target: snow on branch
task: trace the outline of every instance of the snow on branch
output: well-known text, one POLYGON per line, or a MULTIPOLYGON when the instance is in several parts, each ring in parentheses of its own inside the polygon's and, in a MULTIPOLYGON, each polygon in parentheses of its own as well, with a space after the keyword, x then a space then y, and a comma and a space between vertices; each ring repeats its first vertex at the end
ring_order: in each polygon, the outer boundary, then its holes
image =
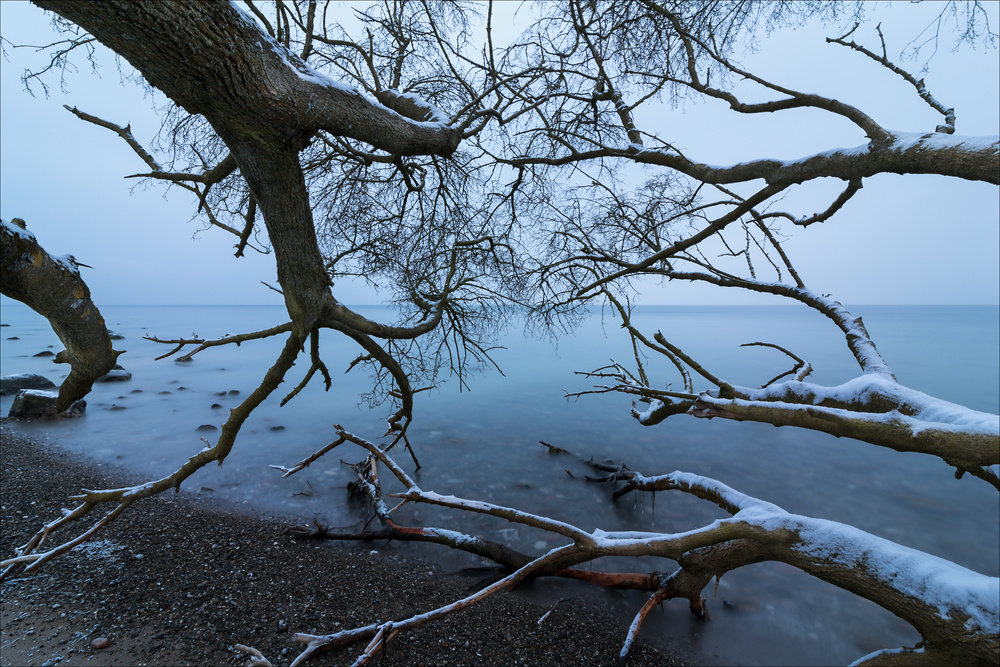
MULTIPOLYGON (((300 664, 321 651, 342 649, 363 641, 368 643, 355 664, 365 664, 401 630, 413 629, 465 608, 531 577, 562 576, 596 584, 656 591, 637 615, 624 640, 620 660, 626 659, 640 625, 654 605, 677 597, 688 599, 693 613, 705 617, 705 601, 700 594, 712 578, 745 565, 766 560, 781 561, 879 604, 913 625, 924 638, 923 650, 939 659, 990 660, 997 656, 1000 625, 1000 580, 839 523, 789 513, 775 504, 744 494, 714 479, 681 471, 649 477, 620 466, 606 480, 626 483, 614 496, 634 491, 679 491, 714 503, 732 515, 702 527, 678 533, 594 530, 589 533, 569 524, 511 508, 424 491, 408 480, 408 491, 397 495, 411 501, 439 504, 460 511, 490 514, 566 536, 575 541, 534 557, 484 548, 487 543, 474 536, 436 528, 402 528, 390 520, 370 468, 356 466, 378 515, 392 530, 371 539, 386 539, 391 535, 406 535, 490 558, 508 568, 508 574, 480 591, 432 611, 400 620, 376 623, 327 635, 297 635, 293 638, 308 645, 292 664, 300 664), (587 572, 571 566, 609 556, 664 557, 676 560, 681 567, 670 576, 587 572)), ((371 456, 393 469, 399 468, 382 449, 368 442, 371 456)), ((309 535, 337 539, 367 539, 364 533, 352 536, 312 530, 309 535)))

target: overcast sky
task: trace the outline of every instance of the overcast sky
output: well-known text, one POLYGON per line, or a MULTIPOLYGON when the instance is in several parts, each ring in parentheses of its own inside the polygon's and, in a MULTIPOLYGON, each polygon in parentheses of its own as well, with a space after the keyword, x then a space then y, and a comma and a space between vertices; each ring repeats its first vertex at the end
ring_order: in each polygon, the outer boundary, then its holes
MULTIPOLYGON (((218 230, 200 231, 202 224, 192 220, 193 196, 177 189, 165 198, 161 184, 142 185, 122 177, 145 170, 143 163, 115 134, 79 120, 64 109, 63 103, 122 125, 130 123, 136 138, 147 146, 159 126, 148 98, 134 85, 120 83, 113 55, 101 50, 99 77, 80 59, 79 71, 67 73, 64 93, 57 74, 50 76, 48 99, 36 85, 33 98, 19 81, 25 69, 44 67, 49 58, 30 49, 11 49, 10 43, 44 45, 54 40, 47 15, 28 3, 0 1, 0 31, 5 39, 5 55, 0 68, 0 218, 22 217, 52 255, 72 254, 94 268, 83 272, 98 305, 151 304, 280 304, 280 297, 259 282, 276 283, 273 258, 250 252, 242 259, 233 258, 234 237, 218 230)), ((866 179, 864 188, 832 221, 797 232, 786 246, 808 286, 851 304, 1000 304, 1000 196, 995 186, 940 177, 887 175, 866 179)), ((890 130, 930 132, 941 120, 906 83, 861 56, 822 41, 837 30, 812 26, 773 35, 758 53, 743 58, 744 67, 784 85, 854 103, 890 130)), ((813 112, 797 112, 752 119, 736 118, 722 104, 689 104, 679 113, 664 111, 662 118, 639 119, 669 128, 662 134, 695 159, 722 165, 754 158, 796 158, 829 149, 863 144, 864 138, 854 125, 813 112)), ((956 109, 959 135, 996 135, 1000 130, 1000 61, 996 51, 953 50, 953 40, 946 36, 925 73, 928 88, 939 101, 956 109)), ((892 59, 931 20, 939 3, 903 4, 878 10, 892 59)), ((644 295, 643 304, 746 303, 738 293, 717 289, 651 285, 644 295)), ((783 204, 800 215, 825 209, 833 190, 807 187, 792 193, 783 204)), ((337 298, 350 304, 378 303, 377 293, 338 284, 337 298)), ((1000 3, 987 3, 992 30, 1000 26, 1000 3)), ((875 48, 878 39, 870 27, 854 36, 875 48)), ((922 62, 899 62, 918 71, 922 62)))

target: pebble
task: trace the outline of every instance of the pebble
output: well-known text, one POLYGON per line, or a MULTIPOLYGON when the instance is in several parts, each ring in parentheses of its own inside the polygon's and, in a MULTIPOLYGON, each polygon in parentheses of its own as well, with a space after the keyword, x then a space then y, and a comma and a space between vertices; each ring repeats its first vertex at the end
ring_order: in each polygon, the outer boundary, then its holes
POLYGON ((110 639, 102 637, 94 639, 91 643, 91 647, 96 650, 104 649, 109 647, 112 643, 110 639))

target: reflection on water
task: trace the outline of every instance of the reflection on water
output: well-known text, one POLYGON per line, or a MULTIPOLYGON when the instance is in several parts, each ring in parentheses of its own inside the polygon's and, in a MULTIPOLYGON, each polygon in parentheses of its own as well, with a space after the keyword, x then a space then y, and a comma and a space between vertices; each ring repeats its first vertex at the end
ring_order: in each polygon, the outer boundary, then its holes
MULTIPOLYGON (((585 390, 589 381, 572 373, 631 358, 631 351, 616 325, 595 317, 557 347, 511 332, 497 358, 507 377, 491 374, 471 379, 471 391, 460 393, 452 381, 437 391, 418 394, 410 436, 423 467, 415 476, 422 488, 515 506, 587 528, 684 531, 723 516, 716 507, 683 495, 634 494, 615 503, 608 488, 581 480, 589 471, 573 456, 548 454, 539 439, 594 459, 612 458, 647 474, 684 470, 710 476, 794 512, 841 521, 994 576, 998 575, 1000 519, 994 489, 977 479, 956 480, 943 462, 799 430, 675 416, 659 427, 642 428, 630 416, 628 397, 596 396, 566 401, 563 390, 585 390)), ((115 345, 128 351, 119 361, 134 375, 129 383, 95 385, 85 418, 16 427, 65 447, 151 475, 166 475, 218 434, 198 427, 219 425, 258 382, 280 349, 280 338, 206 350, 187 363, 153 360, 168 349, 140 336, 222 335, 265 328, 284 321, 280 307, 108 307, 104 311, 110 327, 126 337, 115 345)), ((918 635, 886 611, 786 566, 770 562, 726 574, 711 605, 712 623, 697 622, 680 602, 669 603, 644 626, 643 636, 680 646, 703 662, 733 664, 843 664, 882 646, 913 645, 918 635)), ((333 423, 373 440, 383 431, 386 411, 357 406, 365 376, 341 373, 358 353, 344 337, 328 332, 321 341, 324 357, 334 376, 334 389, 325 395, 318 380, 282 409, 279 395, 265 402, 246 426, 224 467, 210 466, 185 483, 186 491, 245 501, 262 510, 338 526, 355 525, 359 514, 343 490, 352 473, 339 462, 360 460, 362 451, 352 446, 336 452, 287 480, 267 466, 294 464, 333 439, 333 423)), ((633 322, 650 331, 660 330, 715 373, 742 384, 758 385, 786 369, 783 354, 763 348, 738 348, 740 343, 763 340, 784 345, 814 364, 814 382, 839 383, 858 373, 835 329, 807 310, 794 308, 652 307, 639 310, 633 322)), ((903 384, 994 414, 998 409, 997 308, 868 307, 861 310, 871 333, 903 384)), ((22 307, 3 308, 3 374, 38 371, 59 383, 67 368, 31 355, 60 344, 42 319, 22 307)), ((478 515, 456 515, 437 508, 404 506, 398 520, 474 532, 534 554, 559 544, 552 536, 478 515)), ((643 601, 643 594, 586 591, 630 619, 643 601)), ((594 568, 672 571, 673 562, 594 562, 594 568)), ((646 371, 665 382, 679 382, 659 360, 651 360, 646 371)), ((535 587, 555 594, 582 595, 579 588, 561 582, 535 587)), ((470 557, 422 549, 456 566, 478 564, 470 557)), ((290 391, 306 370, 300 362, 282 388, 290 391)), ((373 307, 364 313, 382 321, 390 318, 387 310, 373 307)), ((4 397, 0 407, 6 414, 12 397, 4 397)), ((390 545, 391 549, 412 551, 413 545, 390 545)))

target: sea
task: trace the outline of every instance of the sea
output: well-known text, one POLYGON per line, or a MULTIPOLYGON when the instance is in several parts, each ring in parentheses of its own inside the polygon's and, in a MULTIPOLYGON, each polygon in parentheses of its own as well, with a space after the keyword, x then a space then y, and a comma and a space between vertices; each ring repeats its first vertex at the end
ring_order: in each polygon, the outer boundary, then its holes
MULTIPOLYGON (((597 381, 582 374, 615 361, 629 367, 634 352, 615 317, 595 309, 573 332, 554 337, 525 328, 516 316, 500 334, 493 356, 502 372, 489 368, 462 381, 444 372, 434 389, 418 393, 409 437, 422 468, 402 454, 397 457, 423 489, 506 505, 572 523, 584 529, 685 531, 723 517, 719 508, 680 493, 634 493, 614 502, 610 485, 585 481, 596 474, 583 461, 609 459, 649 475, 681 470, 708 476, 795 513, 839 521, 992 576, 1000 575, 1000 508, 995 488, 969 475, 959 480, 942 460, 794 428, 677 416, 648 428, 631 418, 632 398, 618 394, 567 395, 590 390, 597 381), (565 449, 569 454, 552 454, 540 441, 565 449)), ((48 440, 57 446, 152 478, 169 474, 216 436, 229 411, 255 388, 281 348, 281 337, 207 349, 185 363, 157 358, 171 348, 146 338, 207 338, 265 329, 288 320, 281 306, 109 306, 101 309, 110 329, 125 337, 115 343, 131 381, 95 384, 84 417, 40 423, 4 423, 5 427, 48 440)), ((283 408, 278 402, 308 370, 305 357, 247 423, 224 466, 209 465, 184 483, 182 493, 218 498, 299 523, 359 529, 366 510, 345 491, 354 474, 347 464, 363 459, 361 449, 344 445, 289 479, 270 466, 291 466, 335 439, 334 423, 372 441, 384 434, 389 405, 371 406, 362 397, 371 384, 361 365, 345 373, 360 352, 354 343, 335 332, 324 332, 320 348, 334 381, 328 392, 319 377, 283 408)), ((881 608, 781 563, 762 563, 731 572, 705 589, 711 620, 695 620, 684 601, 669 601, 642 626, 642 639, 676 649, 695 663, 737 665, 844 665, 878 648, 914 645, 920 636, 907 624, 881 608)), ((716 375, 742 385, 759 386, 789 368, 789 358, 773 348, 740 346, 755 341, 779 344, 812 363, 811 382, 837 384, 860 374, 839 330, 816 312, 797 306, 639 306, 632 323, 650 334, 658 331, 716 375)), ((865 306, 855 308, 901 384, 994 415, 1000 410, 1000 309, 993 306, 865 306)), ((59 384, 68 368, 37 354, 62 348, 46 321, 25 306, 2 307, 2 374, 39 373, 59 384)), ((561 543, 553 536, 484 516, 410 505, 400 508, 396 521, 470 532, 537 555, 561 543)), ((609 608, 627 623, 645 600, 646 593, 598 591, 570 582, 538 582, 522 592, 545 600, 585 598, 609 608)), ((431 545, 377 544, 373 549, 429 557, 454 570, 485 564, 476 558, 431 545)), ((588 564, 592 569, 672 572, 676 564, 664 559, 605 559, 588 564)), ((652 384, 682 388, 682 381, 664 360, 651 358, 645 364, 652 384)), ((388 306, 357 307, 369 319, 393 323, 398 315, 388 306)), ((14 397, 4 396, 0 408, 6 414, 14 397)))

